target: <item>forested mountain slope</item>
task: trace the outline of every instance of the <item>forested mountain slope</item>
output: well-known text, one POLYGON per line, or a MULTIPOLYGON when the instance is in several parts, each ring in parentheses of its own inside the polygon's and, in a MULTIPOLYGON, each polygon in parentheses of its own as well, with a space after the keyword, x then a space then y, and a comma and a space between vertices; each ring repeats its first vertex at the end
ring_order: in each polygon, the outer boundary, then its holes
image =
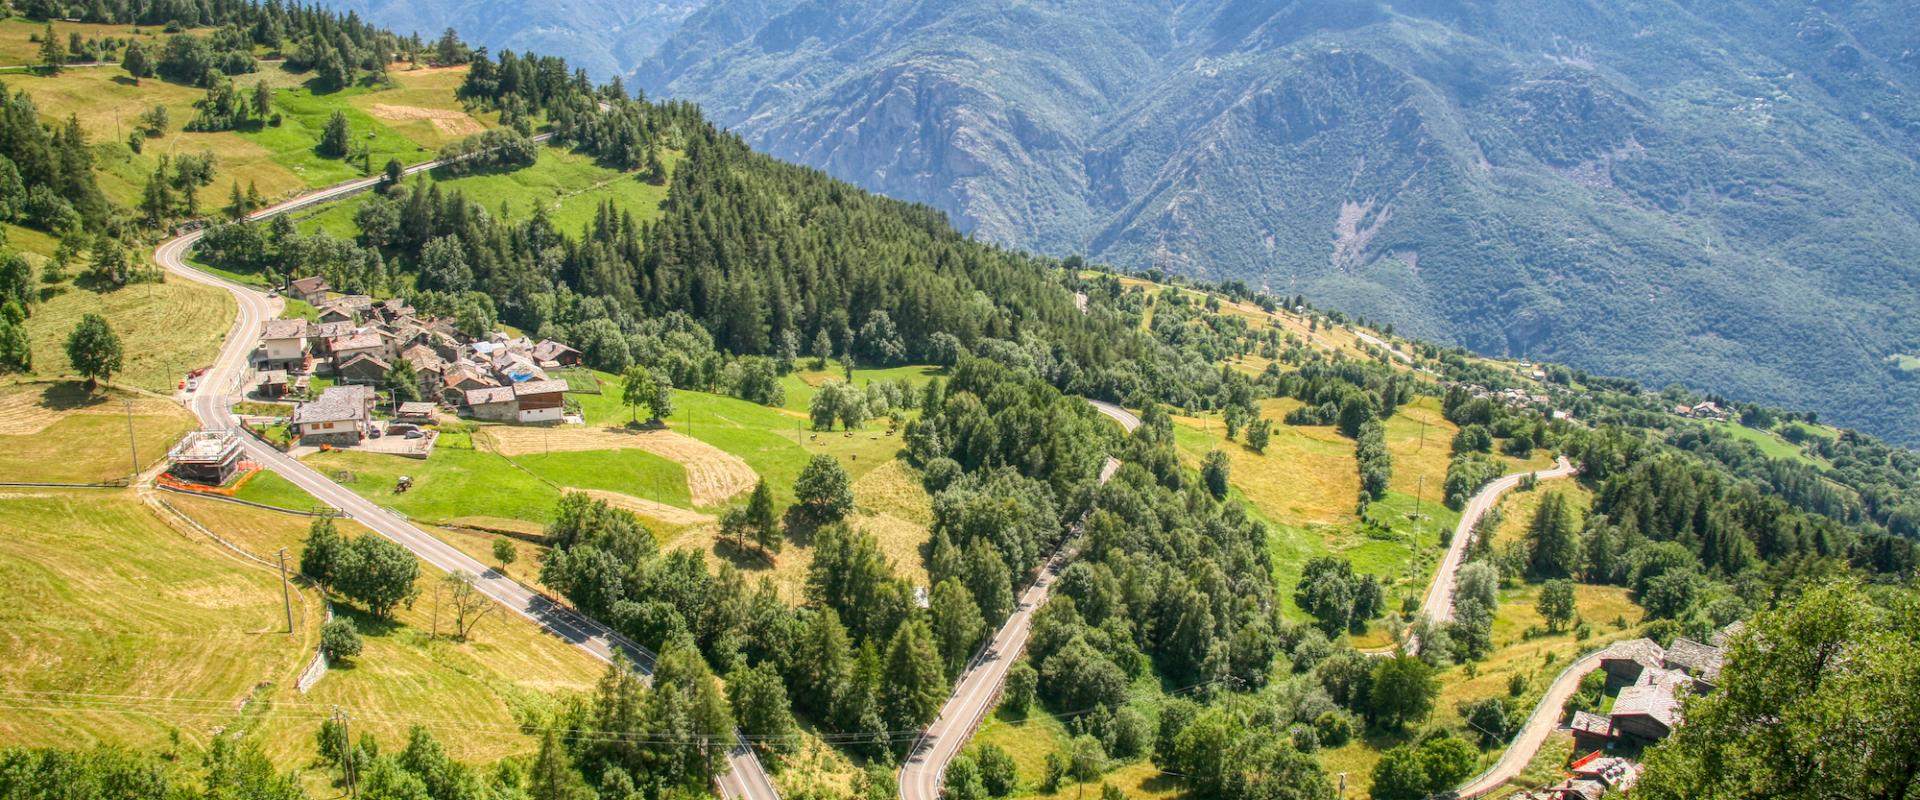
POLYGON ((327 0, 321 4, 341 12, 350 11, 382 27, 404 34, 413 32, 429 40, 449 27, 457 27, 463 39, 481 46, 562 57, 602 79, 632 69, 672 33, 687 14, 704 4, 705 0, 644 0, 640 2, 609 2, 605 0, 570 0, 533 4, 492 0, 461 2, 454 0, 327 0))
POLYGON ((1920 350, 1920 283, 1910 259, 1920 248, 1920 203, 1909 189, 1920 176, 1920 35, 1911 1, 1815 5, 1767 0, 1620 4, 1593 2, 1230 2, 1226 0, 1132 0, 1055 3, 720 0, 694 13, 634 79, 649 91, 694 99, 757 147, 903 199, 931 203, 985 239, 1292 290, 1419 335, 1457 341, 1482 351, 1550 358, 1660 384, 1675 381, 1819 412, 1909 442, 1920 390, 1904 356, 1920 350))

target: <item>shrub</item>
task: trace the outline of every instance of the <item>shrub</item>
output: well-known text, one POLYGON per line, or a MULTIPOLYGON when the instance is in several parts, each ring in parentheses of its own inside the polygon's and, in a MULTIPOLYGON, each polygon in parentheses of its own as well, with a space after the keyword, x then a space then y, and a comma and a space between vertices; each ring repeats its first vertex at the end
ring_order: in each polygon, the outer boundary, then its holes
POLYGON ((336 618, 324 624, 321 630, 321 650, 329 661, 343 661, 361 654, 363 643, 352 620, 344 618, 336 618))

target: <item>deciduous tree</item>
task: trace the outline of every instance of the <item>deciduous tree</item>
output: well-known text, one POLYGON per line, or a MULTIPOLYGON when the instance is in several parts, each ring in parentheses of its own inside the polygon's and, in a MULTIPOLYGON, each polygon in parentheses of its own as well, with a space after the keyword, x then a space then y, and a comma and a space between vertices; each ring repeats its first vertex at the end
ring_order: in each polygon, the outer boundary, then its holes
POLYGON ((122 368, 122 346, 120 340, 102 316, 91 312, 84 314, 67 339, 66 352, 70 363, 75 372, 86 379, 86 387, 90 392, 99 383, 108 381, 122 368))

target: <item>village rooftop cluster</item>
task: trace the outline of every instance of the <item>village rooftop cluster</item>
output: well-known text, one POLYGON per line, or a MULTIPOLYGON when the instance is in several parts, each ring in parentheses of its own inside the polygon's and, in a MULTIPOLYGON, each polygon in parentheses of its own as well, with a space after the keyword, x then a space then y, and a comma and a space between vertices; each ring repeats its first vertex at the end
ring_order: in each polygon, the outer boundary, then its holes
POLYGON ((263 398, 304 397, 292 416, 293 432, 302 445, 354 446, 373 434, 372 412, 378 397, 376 387, 388 388, 396 363, 406 361, 417 380, 421 402, 401 404, 394 409, 401 420, 430 421, 437 408, 484 420, 527 423, 563 422, 566 381, 550 377, 548 371, 580 364, 580 352, 553 340, 534 341, 497 332, 482 341, 466 337, 447 319, 420 316, 400 298, 377 302, 365 295, 332 296, 324 278, 310 277, 291 281, 286 294, 317 308, 317 322, 302 318, 271 320, 263 324, 253 364, 259 375, 257 391, 263 398), (313 377, 330 377, 337 383, 312 396, 310 389, 313 377))

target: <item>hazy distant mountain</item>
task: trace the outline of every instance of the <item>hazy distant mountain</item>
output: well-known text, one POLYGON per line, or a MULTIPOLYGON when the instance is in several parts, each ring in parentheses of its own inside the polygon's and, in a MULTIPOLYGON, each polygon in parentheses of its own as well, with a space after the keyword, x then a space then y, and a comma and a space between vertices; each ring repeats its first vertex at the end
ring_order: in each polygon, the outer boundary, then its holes
POLYGON ((1920 2, 1784 2, 1777 0, 1540 0, 1369 2, 1358 0, 715 0, 694 13, 633 77, 650 91, 695 99, 758 147, 895 196, 932 203, 987 239, 1288 289, 1410 331, 1496 352, 1539 355, 1661 384, 1676 381, 1822 412, 1909 442, 1920 440, 1920 378, 1896 356, 1920 351, 1920 24, 1920 2))
POLYGON ((320 0, 321 6, 354 11, 375 24, 402 33, 416 32, 430 41, 449 26, 457 29, 464 39, 478 46, 561 56, 601 80, 630 71, 672 33, 689 12, 706 4, 706 0, 559 0, 552 2, 529 3, 506 0, 320 0))

